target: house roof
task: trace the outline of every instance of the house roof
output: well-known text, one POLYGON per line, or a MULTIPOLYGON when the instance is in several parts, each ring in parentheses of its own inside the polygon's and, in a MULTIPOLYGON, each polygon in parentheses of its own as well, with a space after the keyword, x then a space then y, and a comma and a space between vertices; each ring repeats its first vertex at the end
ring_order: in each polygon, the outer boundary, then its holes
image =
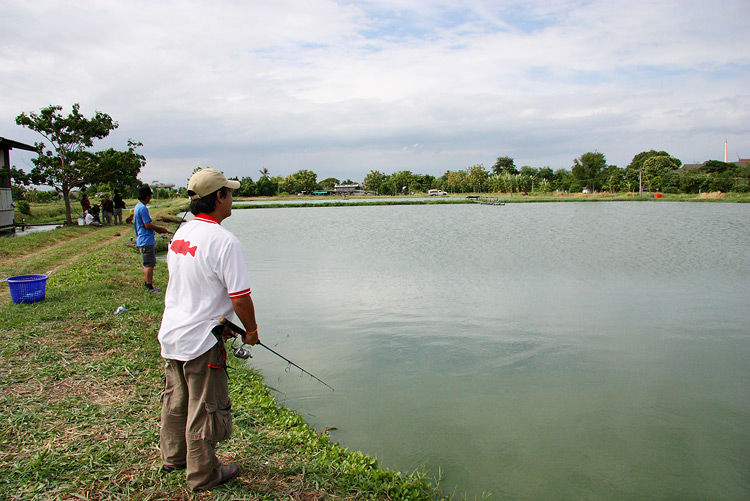
POLYGON ((0 149, 7 150, 13 149, 13 148, 26 150, 29 151, 36 151, 36 147, 2 137, 0 137, 0 149))

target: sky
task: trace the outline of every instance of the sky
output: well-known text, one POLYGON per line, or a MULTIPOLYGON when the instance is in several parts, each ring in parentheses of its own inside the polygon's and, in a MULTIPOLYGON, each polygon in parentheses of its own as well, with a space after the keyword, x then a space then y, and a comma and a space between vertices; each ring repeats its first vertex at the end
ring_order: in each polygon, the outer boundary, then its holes
MULTIPOLYGON (((67 116, 75 102, 87 118, 102 110, 119 123, 119 127, 92 149, 126 149, 129 137, 144 144, 138 151, 148 159, 139 179, 185 186, 194 167, 215 167, 229 176, 258 178, 265 167, 272 176, 287 176, 302 169, 313 170, 319 177, 361 182, 371 169, 387 174, 403 170, 435 176, 481 164, 490 170, 498 157, 511 156, 517 166, 571 168, 574 160, 590 150, 605 154, 608 164, 626 167, 640 151, 664 150, 687 164, 723 158, 726 139, 729 161, 750 156, 750 0, 530 0, 526 1, 454 0, 248 0, 68 0, 0 1, 0 136, 33 145, 41 136, 14 123, 17 116, 57 104, 67 116)), ((30 172, 34 153, 12 150, 11 164, 30 172)))

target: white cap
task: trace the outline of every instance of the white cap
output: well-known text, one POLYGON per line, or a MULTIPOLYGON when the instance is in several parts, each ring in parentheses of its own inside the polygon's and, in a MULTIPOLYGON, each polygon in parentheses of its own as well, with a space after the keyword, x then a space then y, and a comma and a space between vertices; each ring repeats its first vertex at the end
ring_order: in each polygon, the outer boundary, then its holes
POLYGON ((191 199, 198 199, 211 194, 223 187, 227 187, 232 189, 236 189, 240 187, 239 181, 233 180, 227 180, 225 176, 220 172, 212 168, 206 168, 197 171, 192 175, 188 183, 188 193, 191 199))

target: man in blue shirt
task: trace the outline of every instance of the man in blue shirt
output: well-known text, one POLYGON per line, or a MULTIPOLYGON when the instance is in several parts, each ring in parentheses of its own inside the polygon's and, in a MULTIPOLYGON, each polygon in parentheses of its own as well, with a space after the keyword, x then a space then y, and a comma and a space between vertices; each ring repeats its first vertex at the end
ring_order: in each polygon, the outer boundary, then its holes
POLYGON ((168 229, 153 224, 147 206, 152 197, 152 189, 147 185, 141 185, 138 190, 138 196, 139 202, 134 209, 133 220, 136 236, 136 245, 141 253, 143 265, 144 277, 144 285, 149 292, 156 293, 160 293, 153 285, 153 272, 156 265, 155 246, 155 231, 161 234, 168 233, 168 229))

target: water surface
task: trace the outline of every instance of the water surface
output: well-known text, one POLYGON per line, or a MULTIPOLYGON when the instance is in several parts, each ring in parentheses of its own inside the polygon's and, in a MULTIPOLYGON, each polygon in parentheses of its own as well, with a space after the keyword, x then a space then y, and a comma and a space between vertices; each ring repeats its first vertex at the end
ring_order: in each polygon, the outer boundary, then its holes
POLYGON ((750 498, 750 206, 741 204, 615 202, 514 204, 504 206, 452 205, 305 208, 236 210, 224 224, 243 241, 263 341, 337 389, 333 392, 257 348, 251 361, 261 369, 283 403, 297 410, 317 429, 333 425, 332 439, 377 457, 383 465, 408 472, 423 466, 433 475, 442 470, 444 491, 476 495, 491 491, 496 499, 750 498))

